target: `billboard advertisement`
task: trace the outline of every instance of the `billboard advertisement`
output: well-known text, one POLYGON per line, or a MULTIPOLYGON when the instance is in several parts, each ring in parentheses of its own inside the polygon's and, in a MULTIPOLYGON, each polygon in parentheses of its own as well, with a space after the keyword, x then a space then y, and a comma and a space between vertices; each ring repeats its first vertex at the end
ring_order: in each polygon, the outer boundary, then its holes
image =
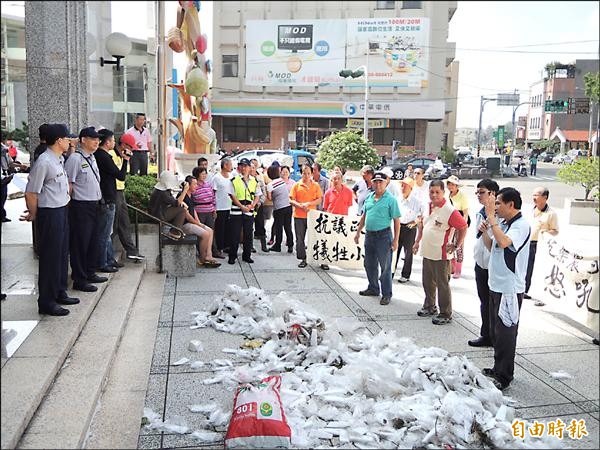
POLYGON ((347 19, 347 39, 346 66, 350 68, 367 65, 369 74, 369 86, 394 86, 418 88, 426 87, 428 78, 429 46, 429 18, 373 18, 371 19, 347 19))
POLYGON ((339 71, 345 68, 354 69, 365 64, 368 68, 370 86, 394 86, 418 91, 427 86, 429 65, 429 18, 374 18, 364 19, 267 20, 263 21, 251 20, 246 22, 246 84, 254 86, 281 86, 364 85, 364 78, 344 79, 339 76, 339 71))
POLYGON ((246 84, 256 86, 315 86, 321 83, 339 82, 339 71, 343 68, 345 61, 345 20, 273 20, 259 21, 251 20, 246 22, 246 84))

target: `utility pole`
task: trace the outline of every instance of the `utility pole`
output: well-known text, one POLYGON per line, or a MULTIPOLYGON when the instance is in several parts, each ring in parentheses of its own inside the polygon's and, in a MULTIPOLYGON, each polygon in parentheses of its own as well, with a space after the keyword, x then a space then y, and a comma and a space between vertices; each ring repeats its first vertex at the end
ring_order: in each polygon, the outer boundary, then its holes
POLYGON ((477 145, 480 149, 481 141, 482 118, 485 102, 486 103, 489 101, 496 101, 496 98, 487 98, 483 96, 481 96, 480 105, 480 109, 479 124, 477 138, 477 145))
POLYGON ((155 1, 155 9, 157 16, 156 25, 157 23, 157 56, 156 67, 158 74, 157 92, 158 104, 158 141, 157 150, 158 172, 159 174, 166 169, 165 160, 167 141, 166 97, 166 79, 165 48, 165 1, 155 1))

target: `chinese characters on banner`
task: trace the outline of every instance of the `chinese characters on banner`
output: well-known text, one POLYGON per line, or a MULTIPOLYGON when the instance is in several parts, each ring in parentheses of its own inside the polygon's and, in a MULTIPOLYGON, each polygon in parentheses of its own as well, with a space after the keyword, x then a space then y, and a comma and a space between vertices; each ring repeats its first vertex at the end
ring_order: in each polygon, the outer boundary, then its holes
POLYGON ((554 237, 545 233, 539 236, 532 286, 537 287, 538 293, 546 299, 555 299, 563 301, 565 308, 565 313, 573 319, 594 330, 598 330, 600 307, 599 272, 599 256, 595 255, 584 257, 566 248, 554 237))
POLYGON ((348 216, 333 214, 321 211, 311 210, 308 214, 308 238, 307 261, 317 265, 324 264, 331 264, 345 269, 358 270, 363 270, 364 246, 364 235, 360 240, 358 245, 353 241, 360 220, 360 216, 348 216))
MULTIPOLYGON (((322 264, 333 265, 341 268, 353 270, 364 270, 364 228, 358 245, 353 241, 361 216, 345 216, 314 210, 308 212, 308 231, 307 262, 318 265, 322 264)), ((394 266, 395 254, 392 259, 392 267, 394 266)))

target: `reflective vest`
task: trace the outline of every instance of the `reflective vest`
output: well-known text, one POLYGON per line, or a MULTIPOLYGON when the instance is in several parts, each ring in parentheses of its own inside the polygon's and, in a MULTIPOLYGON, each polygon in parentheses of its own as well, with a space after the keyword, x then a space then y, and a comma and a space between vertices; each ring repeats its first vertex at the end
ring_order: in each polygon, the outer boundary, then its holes
MULTIPOLYGON (((254 177, 250 176, 248 182, 246 183, 242 176, 238 175, 232 179, 233 191, 234 194, 241 204, 246 205, 250 205, 254 199, 258 185, 257 181, 254 177)), ((244 214, 252 217, 252 216, 256 215, 256 211, 249 213, 242 213, 242 210, 236 205, 232 203, 230 214, 233 215, 240 215, 244 214)))

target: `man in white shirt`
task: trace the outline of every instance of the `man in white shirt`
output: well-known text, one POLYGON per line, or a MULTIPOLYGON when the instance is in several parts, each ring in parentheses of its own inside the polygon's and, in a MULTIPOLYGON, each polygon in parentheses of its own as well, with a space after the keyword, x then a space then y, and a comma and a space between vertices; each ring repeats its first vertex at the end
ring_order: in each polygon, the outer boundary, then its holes
POLYGON ((490 290, 490 333, 494 348, 494 367, 481 370, 483 374, 490 377, 498 389, 505 390, 513 379, 518 327, 520 320, 520 310, 526 285, 526 276, 531 228, 521 213, 522 200, 519 192, 513 188, 505 188, 498 191, 498 196, 490 195, 485 204, 485 209, 488 219, 479 226, 484 242, 490 252, 488 285, 490 290), (493 239, 486 234, 488 229, 492 229, 493 239))
MULTIPOLYGON (((492 343, 490 335, 490 296, 488 282, 488 271, 490 252, 485 245, 482 235, 484 233, 479 230, 481 223, 487 221, 487 215, 485 209, 485 203, 488 199, 490 195, 497 195, 499 188, 498 183, 491 179, 483 179, 477 185, 476 194, 480 204, 484 205, 476 215, 476 240, 474 246, 475 276, 477 291, 480 301, 480 311, 482 322, 479 337, 468 341, 468 346, 479 347, 491 347, 492 343)), ((493 236, 491 230, 487 229, 487 233, 490 240, 493 236)))
POLYGON ((412 195, 416 196, 421 202, 423 206, 423 210, 428 214, 429 200, 429 182, 424 179, 424 169, 420 168, 416 168, 414 171, 414 183, 412 191, 412 195))
POLYGON ((223 158, 220 162, 221 171, 212 177, 212 184, 216 192, 216 204, 217 216, 215 220, 215 239, 218 252, 225 252, 229 245, 227 241, 229 234, 228 227, 231 204, 230 194, 233 194, 231 179, 230 175, 233 169, 231 158, 223 158))
POLYGON ((414 182, 413 178, 405 178, 400 181, 401 189, 401 196, 397 197, 401 213, 400 222, 401 225, 399 243, 397 253, 396 264, 392 276, 393 277, 396 271, 402 249, 404 250, 404 261, 399 282, 404 283, 408 282, 412 271, 413 257, 413 247, 416 237, 418 224, 424 215, 423 206, 419 199, 412 193, 414 182))
POLYGON ((133 127, 129 128, 126 133, 132 135, 135 139, 137 147, 132 149, 133 153, 130 160, 130 174, 135 175, 147 175, 148 167, 148 159, 149 153, 154 155, 152 137, 150 132, 146 126, 145 128, 146 117, 144 113, 137 113, 133 127))

